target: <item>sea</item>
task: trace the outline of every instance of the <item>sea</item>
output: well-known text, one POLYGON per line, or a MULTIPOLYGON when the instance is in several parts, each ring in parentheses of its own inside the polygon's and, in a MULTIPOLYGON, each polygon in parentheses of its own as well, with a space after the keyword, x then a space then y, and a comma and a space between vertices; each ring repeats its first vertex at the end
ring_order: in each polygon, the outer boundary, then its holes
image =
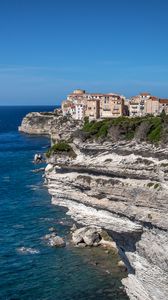
POLYGON ((7 300, 89 300, 128 299, 122 287, 121 279, 127 275, 117 265, 118 257, 113 251, 109 252, 98 248, 89 248, 81 249, 73 247, 70 242, 69 232, 73 222, 70 217, 66 215, 66 209, 52 205, 50 196, 44 184, 43 172, 33 172, 38 167, 32 163, 35 153, 44 153, 50 145, 50 141, 47 137, 41 136, 32 136, 18 132, 18 127, 21 123, 22 118, 29 112, 36 111, 52 111, 54 107, 35 106, 23 107, 15 106, 17 107, 0 107, 0 300, 7 300), (51 227, 55 228, 59 235, 65 238, 68 245, 64 248, 54 248, 49 246, 44 239, 44 236, 49 233, 51 227))

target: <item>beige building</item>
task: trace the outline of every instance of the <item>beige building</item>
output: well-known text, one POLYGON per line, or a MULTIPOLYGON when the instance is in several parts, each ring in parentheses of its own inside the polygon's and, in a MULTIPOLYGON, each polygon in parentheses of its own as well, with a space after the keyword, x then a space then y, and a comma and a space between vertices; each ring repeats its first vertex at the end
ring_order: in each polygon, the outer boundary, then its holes
POLYGON ((158 98, 154 96, 150 96, 150 98, 144 101, 144 113, 145 115, 150 114, 154 115, 155 116, 159 114, 159 100, 158 98))
POLYGON ((113 118, 118 117, 123 115, 124 109, 124 99, 119 96, 119 95, 110 94, 107 94, 103 95, 100 101, 100 118, 113 118))
POLYGON ((88 98, 87 103, 85 114, 86 117, 89 117, 89 120, 93 120, 101 118, 100 117, 100 100, 98 99, 89 99, 88 98))

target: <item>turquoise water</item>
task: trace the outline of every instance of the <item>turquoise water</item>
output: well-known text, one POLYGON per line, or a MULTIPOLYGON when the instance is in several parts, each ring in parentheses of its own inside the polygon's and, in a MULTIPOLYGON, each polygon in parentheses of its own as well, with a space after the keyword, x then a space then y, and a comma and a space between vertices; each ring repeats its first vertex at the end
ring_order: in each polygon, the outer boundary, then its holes
POLYGON ((35 167, 32 163, 32 159, 35 153, 44 151, 49 145, 49 140, 44 137, 32 137, 18 133, 17 127, 20 123, 23 116, 30 111, 52 110, 54 108, 48 107, 0 107, 0 219, 0 299, 11 300, 53 300, 58 299, 62 300, 89 299, 121 299, 127 299, 127 297, 121 289, 121 279, 123 275, 116 267, 112 253, 110 259, 106 259, 107 254, 99 249, 75 249, 69 245, 65 248, 52 248, 45 244, 43 237, 47 234, 50 227, 54 226, 62 237, 67 237, 71 226, 73 222, 65 213, 65 209, 51 205, 50 201, 50 197, 47 191, 43 186, 43 182, 42 173, 33 173, 32 171, 35 167), (100 264, 94 264, 98 260, 100 264))

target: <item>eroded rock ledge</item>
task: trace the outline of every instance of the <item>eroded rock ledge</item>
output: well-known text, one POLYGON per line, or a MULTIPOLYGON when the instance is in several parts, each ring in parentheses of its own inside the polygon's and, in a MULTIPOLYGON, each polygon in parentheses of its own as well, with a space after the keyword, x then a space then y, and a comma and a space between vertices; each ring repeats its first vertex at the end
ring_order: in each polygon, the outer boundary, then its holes
POLYGON ((127 267, 129 273, 128 278, 122 280, 130 299, 151 300, 166 300, 168 293, 168 181, 168 149, 159 149, 146 144, 139 145, 135 142, 127 143, 122 142, 114 144, 107 143, 102 145, 81 143, 82 142, 77 140, 71 145, 78 156, 74 159, 61 156, 55 156, 50 159, 50 168, 46 168, 46 183, 52 198, 53 204, 67 207, 68 211, 67 213, 80 224, 90 226, 99 226, 107 230, 117 245, 121 256, 127 267))

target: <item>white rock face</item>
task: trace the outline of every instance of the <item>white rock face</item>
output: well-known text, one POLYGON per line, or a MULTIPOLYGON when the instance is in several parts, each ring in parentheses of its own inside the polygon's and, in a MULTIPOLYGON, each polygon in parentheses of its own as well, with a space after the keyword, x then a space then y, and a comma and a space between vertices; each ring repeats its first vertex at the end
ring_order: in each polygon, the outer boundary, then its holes
POLYGON ((128 144, 125 142, 111 145, 107 143, 103 145, 91 144, 79 144, 77 141, 73 148, 77 155, 76 159, 70 161, 65 164, 65 160, 57 159, 57 163, 60 169, 54 169, 50 172, 45 173, 50 194, 52 195, 52 203, 56 205, 64 206, 68 208, 68 213, 76 221, 81 224, 89 226, 96 226, 104 228, 108 230, 116 243, 123 260, 126 265, 129 272, 128 278, 123 280, 124 285, 131 300, 167 300, 168 290, 168 218, 168 149, 152 148, 150 145, 144 144, 139 145, 133 142, 128 144))
POLYGON ((71 137, 72 133, 77 129, 81 127, 82 123, 83 122, 75 120, 70 117, 68 118, 61 115, 59 115, 55 112, 33 112, 26 115, 18 129, 19 129, 20 132, 37 135, 47 135, 51 137, 52 144, 53 143, 60 139, 65 139, 65 140, 71 137))
POLYGON ((24 132, 30 134, 40 134, 49 135, 52 122, 54 118, 54 114, 52 113, 47 113, 34 112, 27 114, 25 118, 24 118, 20 127, 19 126, 19 131, 24 132))

